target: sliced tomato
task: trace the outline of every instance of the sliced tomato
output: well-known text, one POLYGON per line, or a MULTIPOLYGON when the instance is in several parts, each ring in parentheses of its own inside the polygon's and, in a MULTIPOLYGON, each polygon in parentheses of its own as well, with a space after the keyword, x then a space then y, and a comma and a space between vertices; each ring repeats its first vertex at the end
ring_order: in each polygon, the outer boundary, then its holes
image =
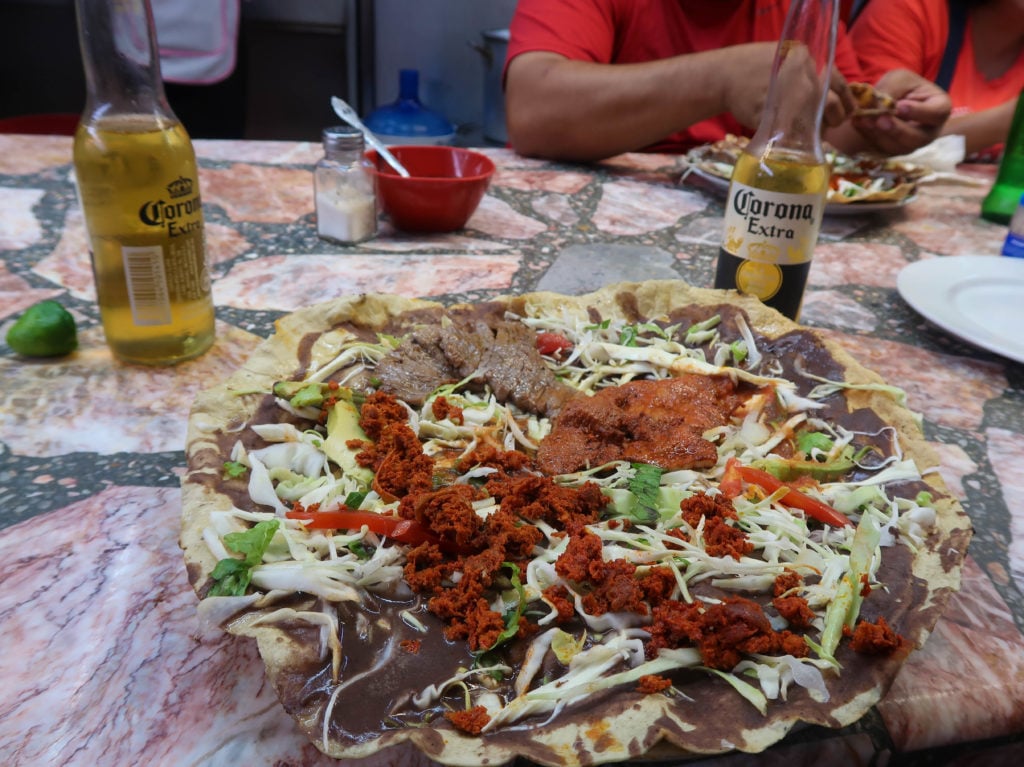
POLYGON ((561 352, 569 350, 573 348, 572 342, 560 334, 554 332, 546 331, 537 334, 536 341, 536 347, 541 355, 550 356, 558 356, 561 352))
MULTIPOLYGON (((758 485, 771 494, 783 487, 789 488, 780 500, 783 504, 803 511, 809 516, 823 523, 837 527, 852 525, 851 521, 843 514, 826 504, 794 488, 788 483, 783 482, 767 472, 751 466, 741 465, 737 463, 739 475, 748 483, 758 485)), ((727 463, 726 472, 729 468, 727 463)))
POLYGON ((741 495, 743 490, 743 479, 739 470, 741 465, 738 459, 730 456, 727 460, 722 478, 719 483, 719 489, 726 498, 732 499, 741 495))
POLYGON ((374 513, 374 512, 341 509, 324 511, 286 511, 286 518, 301 521, 307 528, 318 529, 356 530, 365 526, 371 531, 377 534, 399 542, 414 545, 426 542, 437 542, 437 537, 428 529, 416 521, 374 513))

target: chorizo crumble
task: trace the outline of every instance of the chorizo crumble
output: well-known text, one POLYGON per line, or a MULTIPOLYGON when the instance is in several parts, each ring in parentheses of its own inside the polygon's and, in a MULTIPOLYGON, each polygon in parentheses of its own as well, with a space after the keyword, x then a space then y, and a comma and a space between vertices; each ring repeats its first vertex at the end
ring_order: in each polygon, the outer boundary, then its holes
MULTIPOLYGON (((308 547, 324 560, 352 562, 351 572, 388 574, 360 591, 359 598, 408 603, 402 618, 425 632, 423 609, 439 621, 447 642, 464 642, 474 661, 435 689, 420 690, 457 730, 474 735, 517 719, 512 701, 559 701, 577 670, 613 659, 599 677, 636 670, 627 680, 637 696, 666 692, 684 677, 712 670, 729 674, 743 662, 772 668, 778 680, 774 696, 785 698, 787 685, 811 685, 836 669, 834 654, 841 636, 857 654, 890 655, 907 651, 907 643, 883 618, 855 623, 835 610, 839 585, 847 577, 858 600, 872 599, 877 559, 853 569, 855 535, 865 537, 867 549, 892 517, 886 505, 859 507, 853 516, 861 526, 832 530, 807 511, 839 492, 808 476, 790 476, 776 493, 748 481, 727 494, 722 476, 728 458, 750 466, 767 458, 805 466, 812 462, 799 446, 796 432, 811 420, 792 417, 802 402, 781 379, 754 373, 739 377, 671 339, 671 359, 691 359, 700 373, 659 369, 663 357, 643 353, 678 330, 666 327, 641 336, 640 349, 604 364, 599 356, 623 337, 597 322, 574 328, 566 340, 542 328, 545 369, 516 376, 517 367, 538 364, 526 326, 503 321, 490 328, 460 321, 450 339, 440 329, 420 327, 396 347, 380 346, 387 387, 358 394, 358 427, 365 436, 344 441, 356 466, 373 474, 365 486, 336 471, 341 461, 332 455, 323 484, 341 480, 333 493, 310 490, 286 503, 309 520, 310 530, 292 522, 294 538, 326 527, 314 524, 318 514, 352 514, 308 547), (399 400, 406 363, 431 365, 442 380, 415 379, 414 395, 399 400), (486 386, 470 379, 480 361, 487 362, 486 386), (840 576, 825 576, 831 557, 842 558, 840 576), (508 365, 483 340, 507 349, 508 365), (366 524, 366 514, 379 514, 387 524, 366 524), (497 688, 506 696, 497 710, 492 699, 497 688), (787 664, 799 664, 804 673, 798 679, 787 664), (788 502, 793 494, 814 503, 788 502), (598 362, 580 362, 585 351, 598 362)), ((326 382, 318 423, 321 437, 329 411, 351 392, 334 380, 326 382)), ((425 640, 405 637, 394 643, 407 655, 420 655, 425 640)), ((814 436, 835 442, 857 438, 829 428, 814 436)), ((921 531, 908 524, 898 535, 910 540, 921 531)), ((283 486, 281 466, 272 480, 283 486)))

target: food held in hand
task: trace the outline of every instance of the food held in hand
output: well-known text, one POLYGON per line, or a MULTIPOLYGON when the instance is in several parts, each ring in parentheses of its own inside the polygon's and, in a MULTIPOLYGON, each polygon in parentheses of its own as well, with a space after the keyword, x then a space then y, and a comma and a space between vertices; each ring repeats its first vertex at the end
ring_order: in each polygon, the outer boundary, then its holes
POLYGON ((896 110, 896 101, 889 95, 877 90, 871 84, 862 82, 853 82, 848 84, 849 89, 855 100, 857 107, 852 116, 877 116, 885 114, 894 114, 896 110))

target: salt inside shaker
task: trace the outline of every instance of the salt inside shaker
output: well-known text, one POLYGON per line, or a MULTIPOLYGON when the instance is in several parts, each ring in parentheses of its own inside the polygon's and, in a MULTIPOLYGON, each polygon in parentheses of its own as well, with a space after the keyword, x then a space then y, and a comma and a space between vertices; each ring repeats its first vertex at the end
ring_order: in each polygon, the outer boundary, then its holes
POLYGON ((318 234, 321 238, 341 244, 355 244, 374 237, 377 230, 376 203, 372 180, 363 168, 362 159, 364 148, 363 134, 357 129, 349 126, 336 126, 323 129, 322 138, 325 155, 317 164, 314 171, 315 198, 318 234))

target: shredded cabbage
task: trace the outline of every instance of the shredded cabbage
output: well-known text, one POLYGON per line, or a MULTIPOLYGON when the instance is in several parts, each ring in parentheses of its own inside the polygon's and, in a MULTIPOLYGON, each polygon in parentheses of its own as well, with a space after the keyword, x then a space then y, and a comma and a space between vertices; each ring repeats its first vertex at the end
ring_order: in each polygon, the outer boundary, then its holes
MULTIPOLYGON (((414 695, 413 705, 424 710, 462 690, 466 705, 482 705, 491 717, 485 729, 515 725, 531 715, 551 715, 597 691, 635 683, 640 677, 688 669, 721 677, 763 714, 795 684, 820 701, 828 701, 828 675, 839 673, 834 656, 845 627, 851 627, 859 614, 863 584, 873 585, 884 547, 921 545, 936 519, 929 495, 901 499, 891 494, 892 485, 921 481, 922 471, 904 455, 893 430, 888 460, 854 448, 864 436, 830 423, 821 416, 826 399, 848 388, 885 392, 902 402, 903 392, 880 384, 850 385, 802 373, 821 384, 801 394, 740 317, 738 338, 724 338, 718 315, 686 328, 660 323, 601 322, 565 310, 551 315, 527 306, 517 320, 536 330, 561 334, 572 343, 563 359, 545 359, 559 380, 585 394, 638 379, 664 379, 684 374, 723 376, 758 387, 727 424, 703 434, 719 452, 716 464, 705 470, 652 471, 621 460, 556 478, 569 488, 596 482, 609 501, 604 517, 586 529, 601 540, 603 559, 630 562, 641 576, 654 567, 668 568, 675 580, 674 599, 715 604, 713 593, 770 594, 777 577, 790 570, 805 577, 797 591, 816 614, 805 640, 815 654, 806 658, 747 654, 731 672, 707 668, 697 648, 664 649, 647 659, 643 648, 650 635, 650 616, 631 612, 587 613, 581 588, 560 576, 555 564, 568 545, 568 536, 541 520, 523 520, 536 526, 543 537, 509 592, 487 595, 496 612, 527 616, 541 629, 529 639, 518 669, 489 661, 457 672, 414 695), (706 520, 690 526, 680 515, 680 503, 698 492, 716 496, 730 458, 751 466, 775 454, 798 433, 807 435, 805 460, 826 463, 854 454, 861 479, 822 482, 806 492, 854 520, 856 527, 825 528, 783 502, 787 487, 766 496, 749 493, 732 498, 739 526, 753 550, 738 556, 713 553, 706 537, 706 520), (577 619, 572 632, 557 623, 558 611, 546 592, 556 586, 563 588, 577 619), (494 674, 514 674, 506 701, 486 681, 494 674), (553 663, 562 671, 552 679, 540 675, 553 663)), ((284 516, 294 503, 327 511, 352 504, 363 512, 392 513, 398 502, 386 502, 356 471, 325 452, 326 432, 317 422, 318 410, 275 399, 282 412, 311 422, 306 430, 285 422, 251 426, 265 446, 247 451, 239 440, 230 457, 248 472, 248 493, 254 510, 234 508, 213 513, 203 538, 214 558, 231 557, 224 537, 270 519, 281 524, 251 575, 255 595, 205 599, 204 614, 217 621, 252 603, 265 604, 290 593, 314 595, 322 609, 310 611, 279 609, 260 618, 263 622, 299 620, 321 627, 321 655, 330 657, 335 685, 324 721, 325 732, 340 691, 386 662, 394 639, 379 653, 377 665, 339 683, 341 655, 337 607, 342 602, 365 603, 371 594, 406 600, 413 596, 402 578, 409 547, 384 539, 369 530, 314 530, 284 516)), ((551 431, 551 421, 501 402, 471 376, 435 390, 419 408, 407 407, 409 424, 450 484, 482 485, 498 469, 459 464, 482 444, 532 452, 551 431)), ((321 345, 326 360, 301 383, 347 382, 366 375, 398 341, 384 337, 370 344, 340 335, 321 345)), ((438 629, 415 608, 398 610, 399 618, 420 634, 438 629)), ((482 519, 499 509, 498 501, 487 497, 473 506, 482 519)), ((771 614, 773 626, 785 629, 785 618, 771 614)))

